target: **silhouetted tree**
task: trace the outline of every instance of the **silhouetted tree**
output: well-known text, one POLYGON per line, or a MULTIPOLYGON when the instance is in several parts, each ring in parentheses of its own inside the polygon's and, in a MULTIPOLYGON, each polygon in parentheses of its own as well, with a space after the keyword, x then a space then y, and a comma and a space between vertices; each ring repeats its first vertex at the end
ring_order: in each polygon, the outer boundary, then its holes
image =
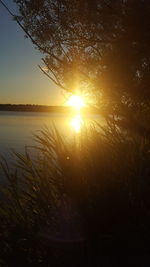
POLYGON ((137 119, 142 121, 147 119, 146 124, 150 119, 148 115, 150 98, 150 92, 149 88, 150 80, 150 22, 149 18, 150 10, 150 2, 146 0, 81 0, 13 0, 19 6, 19 16, 14 17, 21 26, 22 26, 28 36, 36 46, 44 55, 43 62, 46 67, 41 67, 42 71, 54 82, 62 88, 74 92, 77 88, 92 95, 99 107, 104 107, 105 113, 125 116, 126 120, 123 124, 130 127, 132 123, 137 129, 142 132, 144 128, 138 129, 137 119))

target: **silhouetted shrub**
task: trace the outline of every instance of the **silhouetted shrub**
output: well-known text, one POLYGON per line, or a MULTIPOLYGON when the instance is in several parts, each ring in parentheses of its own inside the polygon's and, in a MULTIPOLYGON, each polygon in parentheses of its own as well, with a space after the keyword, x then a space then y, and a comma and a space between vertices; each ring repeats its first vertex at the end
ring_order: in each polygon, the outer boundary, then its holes
MULTIPOLYGON (((84 252, 89 250, 93 258, 101 251, 101 253, 115 246, 119 248, 123 246, 129 246, 132 248, 147 247, 147 241, 149 237, 150 211, 150 140, 139 136, 133 138, 132 134, 122 133, 116 126, 103 127, 97 125, 89 130, 85 129, 72 140, 66 141, 59 133, 56 129, 50 131, 47 129, 43 130, 39 136, 34 136, 37 142, 37 146, 33 148, 36 152, 33 158, 27 148, 24 155, 14 152, 16 159, 15 172, 7 163, 4 159, 1 162, 1 166, 8 180, 8 186, 4 188, 4 186, 1 187, 2 192, 0 212, 1 225, 0 225, 2 245, 1 253, 4 260, 9 255, 15 255, 15 251, 19 252, 22 261, 25 257, 26 264, 45 264, 46 267, 45 258, 57 264, 53 266, 59 266, 58 259, 58 254, 63 251, 53 247, 54 244, 59 244, 64 251, 64 258, 68 257, 65 251, 66 244, 73 248, 75 243, 82 245, 77 247, 80 252, 84 248, 84 252)), ((72 252, 77 250, 72 249, 72 252)))

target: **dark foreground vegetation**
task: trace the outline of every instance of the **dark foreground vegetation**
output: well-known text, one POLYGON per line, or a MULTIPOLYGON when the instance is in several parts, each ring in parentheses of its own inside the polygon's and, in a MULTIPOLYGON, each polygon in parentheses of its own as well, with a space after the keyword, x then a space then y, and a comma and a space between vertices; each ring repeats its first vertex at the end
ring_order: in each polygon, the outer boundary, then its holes
POLYGON ((106 128, 100 127, 82 131, 81 135, 72 142, 68 143, 62 139, 57 130, 49 131, 45 129, 40 136, 35 136, 37 142, 36 153, 33 158, 30 154, 30 148, 26 149, 23 155, 16 153, 16 166, 8 166, 5 160, 1 159, 1 167, 7 179, 7 184, 1 186, 0 221, 0 251, 2 266, 119 266, 150 266, 150 231, 149 227, 150 223, 150 140, 145 138, 121 132, 116 126, 112 125, 106 128))

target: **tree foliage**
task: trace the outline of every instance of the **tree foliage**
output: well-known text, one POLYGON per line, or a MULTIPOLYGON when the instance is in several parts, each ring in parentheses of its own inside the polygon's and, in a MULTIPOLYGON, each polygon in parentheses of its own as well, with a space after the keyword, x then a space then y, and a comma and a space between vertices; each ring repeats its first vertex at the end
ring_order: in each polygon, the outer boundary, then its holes
POLYGON ((44 55, 43 61, 47 68, 41 68, 56 84, 65 89, 73 92, 78 88, 82 91, 87 91, 95 97, 98 103, 108 104, 114 110, 121 112, 121 106, 128 106, 134 111, 140 106, 145 107, 149 106, 150 94, 149 86, 150 82, 150 22, 149 18, 150 10, 150 2, 146 0, 84 0, 13 0, 18 4, 20 14, 17 18, 27 31, 28 35, 39 49, 44 55))

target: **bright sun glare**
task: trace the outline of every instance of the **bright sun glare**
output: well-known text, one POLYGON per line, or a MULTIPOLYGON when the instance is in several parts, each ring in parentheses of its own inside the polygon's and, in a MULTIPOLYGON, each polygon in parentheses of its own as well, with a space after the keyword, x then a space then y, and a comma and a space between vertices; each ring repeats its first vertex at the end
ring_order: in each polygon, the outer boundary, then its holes
POLYGON ((73 107, 78 110, 79 110, 83 107, 86 106, 84 101, 82 97, 77 95, 72 95, 67 102, 68 105, 73 107))
POLYGON ((77 95, 74 95, 70 96, 70 97, 67 102, 67 105, 72 107, 76 110, 76 114, 74 118, 72 118, 71 123, 71 125, 75 132, 78 133, 80 132, 83 122, 83 121, 80 110, 81 108, 86 106, 86 104, 83 98, 82 97, 82 96, 77 95))
POLYGON ((83 123, 83 122, 82 118, 80 114, 77 114, 71 121, 71 125, 77 134, 78 133, 79 133, 81 129, 81 127, 83 123))

